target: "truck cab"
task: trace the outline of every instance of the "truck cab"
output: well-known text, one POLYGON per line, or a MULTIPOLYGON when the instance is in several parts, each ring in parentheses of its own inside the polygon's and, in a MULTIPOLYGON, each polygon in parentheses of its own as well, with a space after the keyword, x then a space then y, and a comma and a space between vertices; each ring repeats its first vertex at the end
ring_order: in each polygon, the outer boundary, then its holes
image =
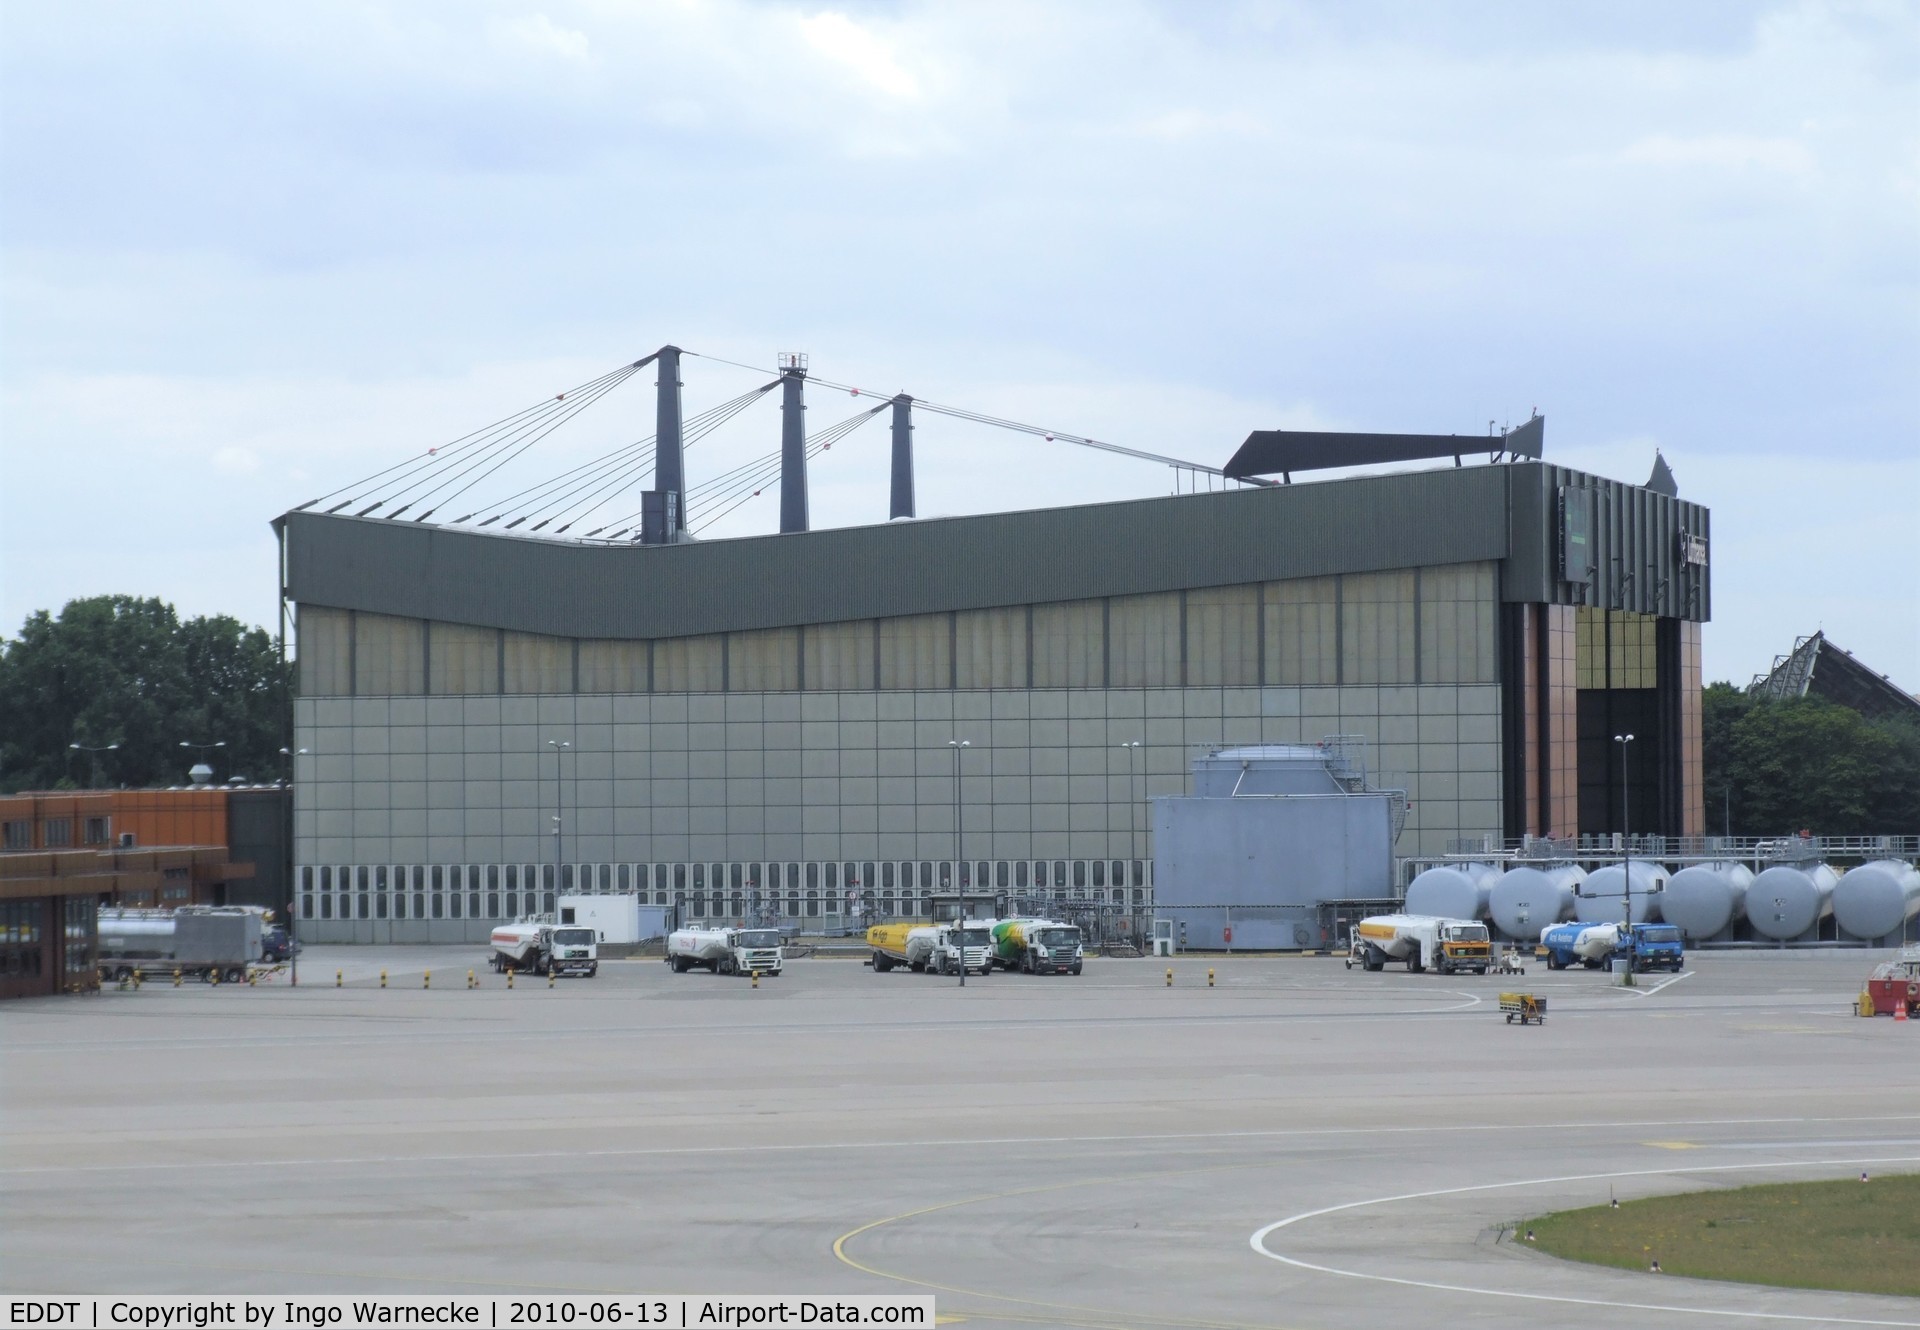
POLYGON ((548 972, 554 974, 575 974, 591 976, 597 973, 597 938, 594 930, 586 927, 555 926, 542 929, 542 948, 546 953, 548 972))
POLYGON ((1625 965, 1638 972, 1666 969, 1678 973, 1684 965, 1684 942, 1679 927, 1671 924, 1643 924, 1621 931, 1612 962, 1614 966, 1625 965))
POLYGON ((929 973, 958 974, 963 970, 984 975, 991 972, 993 952, 992 932, 989 924, 982 922, 970 922, 964 925, 943 925, 935 931, 932 948, 926 967, 929 973))

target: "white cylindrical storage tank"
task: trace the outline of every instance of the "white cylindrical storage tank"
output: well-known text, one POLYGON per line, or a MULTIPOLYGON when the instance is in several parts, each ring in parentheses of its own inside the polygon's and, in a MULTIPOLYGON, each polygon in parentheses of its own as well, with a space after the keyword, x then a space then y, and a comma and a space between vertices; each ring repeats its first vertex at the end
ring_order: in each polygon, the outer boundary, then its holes
POLYGON ((1428 869, 1416 876, 1408 888, 1404 907, 1407 914, 1476 921, 1487 917, 1489 896, 1496 873, 1489 865, 1469 863, 1438 866, 1428 869))
POLYGON ((1561 865, 1543 869, 1524 865, 1510 869, 1497 880, 1490 893, 1489 908, 1493 923, 1508 937, 1527 942, 1536 942, 1542 929, 1573 917, 1575 903, 1575 888, 1585 877, 1584 871, 1574 865, 1561 865))
POLYGON ((1624 888, 1631 920, 1634 924, 1661 919, 1659 897, 1670 877, 1665 867, 1654 861, 1633 859, 1626 870, 1619 864, 1608 865, 1590 874, 1580 886, 1576 902, 1576 918, 1585 923, 1623 923, 1623 882, 1630 874, 1631 884, 1624 888))
POLYGON ((1748 889, 1746 905, 1748 919, 1756 931, 1775 940, 1792 940, 1807 933, 1832 911, 1832 896, 1838 878, 1826 864, 1819 863, 1805 866, 1775 865, 1759 874, 1748 889))
POLYGON ((1741 863, 1725 861, 1690 865, 1674 872, 1661 897, 1661 916, 1663 921, 1678 926, 1688 940, 1695 941, 1717 936, 1743 915, 1747 892, 1754 879, 1753 873, 1741 863))
POLYGON ((1870 940, 1901 932, 1906 922, 1920 912, 1920 871, 1910 864, 1900 860, 1882 860, 1868 863, 1846 872, 1833 889, 1831 904, 1839 925, 1854 937, 1870 940))

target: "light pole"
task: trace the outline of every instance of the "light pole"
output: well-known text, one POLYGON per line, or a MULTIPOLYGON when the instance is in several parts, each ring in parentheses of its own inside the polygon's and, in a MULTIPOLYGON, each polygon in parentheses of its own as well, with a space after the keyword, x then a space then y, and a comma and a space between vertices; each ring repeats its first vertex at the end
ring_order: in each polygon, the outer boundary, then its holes
POLYGON ((960 871, 960 892, 958 957, 959 985, 964 987, 966 980, 966 958, 965 941, 967 918, 966 897, 964 883, 964 847, 962 831, 961 769, 961 751, 971 746, 969 741, 955 739, 947 741, 954 755, 954 803, 956 864, 960 871))
MULTIPOLYGON (((218 741, 207 743, 188 741, 180 741, 178 746, 184 748, 195 750, 196 754, 201 754, 226 747, 225 741, 218 741)), ((209 762, 209 780, 211 780, 211 766, 209 762)))
MULTIPOLYGON (((298 980, 297 969, 298 945, 295 926, 295 895, 297 888, 293 848, 291 795, 287 813, 287 853, 285 865, 286 879, 286 928, 290 969, 290 986, 297 987, 298 980)), ((292 749, 281 747, 278 752, 287 757, 288 782, 289 790, 293 786, 295 758, 301 755, 309 755, 311 750, 306 748, 292 749)))
MULTIPOLYGON (((1635 734, 1627 733, 1613 736, 1616 743, 1620 745, 1622 798, 1623 928, 1629 937, 1631 932, 1631 850, 1630 846, 1628 761, 1631 743, 1635 740, 1635 734)), ((1629 950, 1621 982, 1623 986, 1634 987, 1632 954, 1629 950)))
POLYGON ((120 746, 118 742, 102 746, 89 746, 74 742, 68 746, 72 750, 87 753, 90 758, 90 787, 98 789, 99 785, 99 772, 98 753, 116 751, 120 746))
MULTIPOLYGON (((1129 779, 1128 801, 1129 805, 1129 861, 1137 861, 1139 855, 1137 829, 1139 806, 1134 797, 1137 780, 1137 760, 1143 741, 1125 741, 1119 746, 1128 751, 1129 779)), ((1130 863, 1130 871, 1135 871, 1130 863)))
POLYGON ((557 897, 561 889, 561 881, 564 843, 563 838, 563 800, 564 790, 561 773, 561 753, 573 746, 569 741, 550 739, 545 742, 554 749, 556 758, 556 812, 553 818, 554 840, 554 881, 557 907, 557 897))

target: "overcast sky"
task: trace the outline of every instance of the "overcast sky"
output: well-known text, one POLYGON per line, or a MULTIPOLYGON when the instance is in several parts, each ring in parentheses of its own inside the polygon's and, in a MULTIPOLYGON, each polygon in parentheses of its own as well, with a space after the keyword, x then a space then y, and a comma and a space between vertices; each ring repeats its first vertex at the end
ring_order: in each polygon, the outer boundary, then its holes
MULTIPOLYGON (((1815 627, 1913 691, 1920 683, 1920 9, 1908 3, 1129 4, 1114 0, 944 4, 410 3, 9 5, 0 20, 4 171, 4 475, 0 487, 0 633, 76 595, 127 591, 273 623, 272 516, 668 343, 758 365, 801 349, 816 373, 1219 465, 1251 429, 1277 426, 1477 433, 1543 412, 1549 458, 1638 483, 1662 449, 1685 495, 1713 507, 1715 618, 1706 635, 1707 676, 1744 681, 1815 627)), ((1166 469, 925 417, 918 432, 921 513, 953 513, 1170 492, 1166 469)), ((812 477, 816 526, 886 516, 885 429, 874 424, 820 458, 812 477)), ((651 432, 649 370, 522 460, 544 475, 651 432)), ((693 483, 778 445, 778 414, 765 402, 688 455, 693 483)), ((750 373, 690 359, 689 412, 753 387, 750 373)), ((772 491, 706 534, 772 530, 772 491)), ((858 408, 816 388, 813 429, 858 408)))

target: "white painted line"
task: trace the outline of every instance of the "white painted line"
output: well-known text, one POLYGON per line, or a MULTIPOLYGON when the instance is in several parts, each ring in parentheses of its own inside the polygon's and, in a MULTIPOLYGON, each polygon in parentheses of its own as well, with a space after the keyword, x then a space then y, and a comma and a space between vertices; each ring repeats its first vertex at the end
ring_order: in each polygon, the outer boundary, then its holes
POLYGON ((1684 970, 1675 974, 1671 977, 1657 984, 1651 989, 1642 990, 1638 988, 1627 989, 1623 988, 1616 990, 1642 999, 1653 996, 1684 979, 1692 977, 1695 972, 1688 970, 1684 970))
POLYGON ((462 1154, 240 1160, 206 1159, 108 1164, 0 1168, 0 1176, 289 1167, 388 1166, 415 1163, 459 1163, 499 1160, 541 1161, 594 1158, 633 1158, 823 1152, 950 1148, 970 1146, 1041 1146, 1220 1141, 1332 1137, 1479 1133, 1550 1132, 1608 1129, 1632 1132, 1679 1127, 1796 1126, 1833 1123, 1920 1122, 1920 1113, 1853 1117, 1803 1117, 1561 1122, 1522 1125, 1494 1123, 1435 1126, 1303 1128, 1213 1132, 967 1138, 940 1138, 927 1140, 658 1147, 510 1152, 484 1151, 462 1154))
POLYGON ((1653 1304, 1460 1285, 1347 1270, 1297 1259, 1271 1250, 1264 1244, 1269 1235, 1281 1229, 1322 1216, 1373 1206, 1488 1191, 1601 1180, 1815 1166, 1920 1163, 1920 1156, 1885 1157, 1799 1160, 1752 1164, 1684 1167, 1568 1175, 1457 1187, 1366 1199, 1301 1213, 1262 1227, 1249 1237, 1250 1247, 1261 1256, 1296 1268, 1342 1277, 1438 1291, 1640 1311, 1807 1323, 1920 1328, 1920 1321, 1883 1320, 1653 1304))

